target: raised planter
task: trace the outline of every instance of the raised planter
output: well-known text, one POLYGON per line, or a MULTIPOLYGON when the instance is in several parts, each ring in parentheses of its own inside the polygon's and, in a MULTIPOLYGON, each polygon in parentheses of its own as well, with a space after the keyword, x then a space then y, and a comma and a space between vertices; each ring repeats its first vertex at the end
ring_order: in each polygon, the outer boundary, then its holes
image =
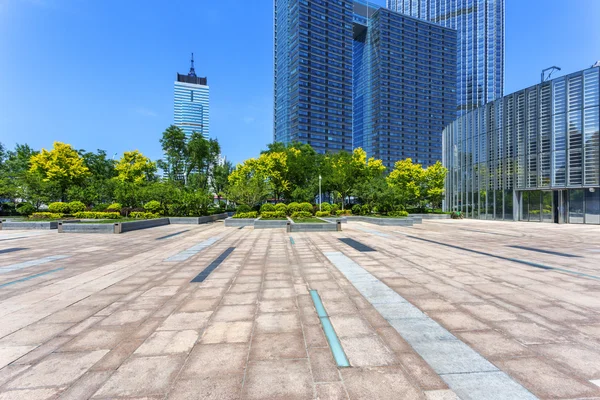
POLYGON ((413 219, 408 217, 400 218, 382 218, 363 216, 349 216, 348 219, 350 221, 359 221, 384 226, 411 226, 415 223, 413 219))
POLYGON ((169 217, 169 224, 202 224, 212 222, 223 219, 227 219, 228 215, 227 213, 221 213, 219 214, 214 214, 209 216, 193 217, 169 217))
POLYGON ((329 222, 335 222, 339 220, 344 224, 348 222, 348 220, 347 216, 343 216, 341 217, 324 217, 320 218, 323 219, 329 222))
POLYGON ((287 220, 263 220, 260 218, 254 221, 254 229, 263 229, 280 228, 284 228, 290 224, 290 221, 286 219, 287 220))
POLYGON ((2 221, 0 224, 0 230, 49 230, 58 228, 58 221, 21 221, 2 221))
POLYGON ((131 221, 119 223, 116 225, 120 226, 119 232, 114 233, 123 233, 136 230, 143 229, 151 228, 160 226, 169 225, 169 218, 159 218, 155 219, 136 221, 131 221))
POLYGON ((410 217, 419 217, 422 219, 451 219, 451 215, 449 214, 430 214, 424 213, 426 214, 409 214, 410 217))
POLYGON ((341 219, 336 219, 335 222, 329 221, 322 218, 318 218, 324 221, 324 223, 295 223, 290 218, 290 223, 287 227, 287 232, 312 232, 335 231, 342 231, 341 219))
POLYGON ((250 219, 236 218, 229 217, 225 219, 224 227, 238 227, 253 226, 256 219, 248 218, 250 219))
POLYGON ((58 222, 58 229, 59 233, 103 233, 108 234, 113 233, 118 234, 143 229, 151 228, 160 226, 169 225, 169 218, 160 218, 156 219, 109 223, 80 223, 58 222))

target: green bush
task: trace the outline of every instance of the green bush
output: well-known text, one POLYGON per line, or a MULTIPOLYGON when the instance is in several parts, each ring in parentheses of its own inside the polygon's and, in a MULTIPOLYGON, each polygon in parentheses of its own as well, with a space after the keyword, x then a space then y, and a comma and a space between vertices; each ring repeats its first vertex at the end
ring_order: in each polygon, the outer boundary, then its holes
POLYGON ((93 205, 91 210, 97 212, 102 212, 106 211, 109 205, 109 204, 104 203, 100 203, 95 205, 93 205))
POLYGON ((83 211, 74 214, 75 219, 76 218, 85 219, 116 219, 121 218, 121 217, 120 213, 116 212, 101 212, 87 211, 83 211))
POLYGON ((111 203, 106 209, 107 212, 120 212, 122 205, 119 203, 111 203))
POLYGON ((330 212, 328 211, 317 211, 316 214, 317 217, 326 217, 330 216, 330 212))
POLYGON ((279 203, 275 205, 275 211, 284 212, 282 213, 287 214, 288 208, 284 203, 279 203))
POLYGON ((279 211, 263 211, 265 212, 261 212, 261 219, 266 219, 264 220, 273 219, 278 219, 285 218, 286 216, 285 212, 279 211))
POLYGON ((365 204, 365 205, 362 206, 360 211, 360 215, 370 215, 371 213, 371 208, 370 206, 365 204))
POLYGON ((147 212, 157 214, 161 214, 162 208, 161 203, 155 200, 153 200, 148 202, 144 205, 144 208, 147 212))
MULTIPOLYGON (((295 212, 291 215, 292 219, 301 219, 310 218, 312 217, 312 213, 311 212, 303 211, 299 211, 295 212)), ((306 204, 308 204, 307 202, 306 204)))
POLYGON ((288 204, 287 209, 288 214, 293 214, 293 213, 301 211, 300 204, 296 202, 291 202, 293 203, 288 204))
POLYGON ((49 204, 48 209, 50 213, 57 213, 68 214, 70 211, 68 203, 60 202, 54 202, 49 204))
POLYGON ((243 205, 238 205, 236 209, 236 212, 240 213, 244 213, 252 211, 252 210, 249 206, 242 204, 243 205))
POLYGON ((258 213, 255 211, 250 211, 246 212, 236 212, 232 218, 246 218, 253 219, 257 218, 258 213))
POLYGON ((34 206, 32 204, 28 203, 24 202, 26 203, 21 203, 16 207, 16 211, 20 214, 25 216, 30 215, 36 211, 34 206))
POLYGON ((325 202, 320 205, 320 211, 325 212, 331 212, 332 208, 332 205, 329 203, 325 202))
POLYGON ((69 213, 73 214, 79 212, 87 210, 85 204, 79 201, 73 201, 69 203, 68 204, 69 213))
POLYGON ((406 217, 410 214, 406 211, 390 211, 389 213, 388 211, 388 216, 395 217, 406 217))
POLYGON ((343 210, 337 210, 336 213, 337 216, 347 216, 352 214, 351 210, 345 209, 343 210))
POLYGON ((129 214, 129 217, 137 219, 149 219, 158 218, 160 214, 150 212, 146 212, 134 211, 129 214))
POLYGON ((63 213, 43 212, 37 212, 32 214, 29 218, 34 219, 49 219, 47 220, 59 219, 63 217, 63 213))
POLYGON ((300 211, 309 213, 312 215, 314 210, 313 206, 309 203, 308 202, 304 202, 299 205, 300 209, 300 211))
POLYGON ((340 208, 338 204, 334 203, 335 204, 332 204, 330 212, 335 215, 340 208))
POLYGON ((260 208, 260 212, 261 214, 264 212, 273 212, 275 211, 275 207, 273 204, 267 203, 263 203, 260 208))
POLYGON ((360 215, 361 213, 361 206, 357 204, 355 204, 354 206, 353 204, 351 211, 352 209, 352 214, 356 215, 360 215))

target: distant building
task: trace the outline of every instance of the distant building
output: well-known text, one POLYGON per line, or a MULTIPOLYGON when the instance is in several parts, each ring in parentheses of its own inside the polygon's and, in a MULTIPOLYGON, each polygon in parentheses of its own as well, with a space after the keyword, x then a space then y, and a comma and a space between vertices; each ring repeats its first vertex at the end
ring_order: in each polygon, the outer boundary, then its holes
POLYGON ((193 54, 192 55, 190 72, 186 75, 177 73, 177 78, 174 84, 174 119, 175 125, 179 127, 190 137, 193 132, 201 133, 207 140, 209 136, 209 88, 206 77, 197 77, 195 72, 193 54))
POLYGON ((505 96, 463 115, 444 129, 444 164, 449 171, 446 180, 446 209, 464 212, 467 217, 485 219, 600 224, 600 66, 550 80, 505 96))
POLYGON ((392 167, 396 161, 409 157, 426 165, 441 159, 441 130, 455 118, 456 100, 456 31, 436 24, 405 16, 360 0, 325 1, 321 0, 275 0, 275 40, 274 63, 275 76, 274 117, 274 141, 286 143, 297 141, 310 144, 320 153, 352 150, 357 147, 363 147, 369 156, 381 158, 386 166, 392 167))
POLYGON ((457 115, 461 115, 466 112, 503 96, 504 72, 505 0, 386 0, 386 5, 389 9, 424 20, 431 21, 456 30, 458 35, 457 58, 457 115))

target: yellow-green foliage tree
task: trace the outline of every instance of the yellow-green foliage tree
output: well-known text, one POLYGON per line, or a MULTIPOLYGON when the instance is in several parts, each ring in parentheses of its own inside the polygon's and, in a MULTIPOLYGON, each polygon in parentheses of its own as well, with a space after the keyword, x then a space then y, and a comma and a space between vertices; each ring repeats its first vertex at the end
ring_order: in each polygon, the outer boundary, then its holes
POLYGON ((243 204, 252 207, 260 204, 267 199, 271 189, 270 183, 265 174, 265 167, 255 158, 251 158, 237 165, 228 178, 229 184, 227 195, 229 200, 239 204, 243 204))
POLYGON ((424 170, 421 165, 413 163, 412 158, 396 161, 395 166, 386 179, 388 184, 393 190, 394 197, 402 210, 409 206, 413 206, 418 205, 421 196, 424 174, 424 170))
POLYGON ((287 179, 288 175, 287 154, 284 152, 272 152, 261 154, 257 161, 257 166, 259 173, 268 179, 272 190, 274 199, 278 201, 283 193, 289 189, 290 185, 290 181, 287 179))
POLYGON ((115 167, 117 174, 116 179, 121 182, 124 182, 138 184, 153 180, 156 169, 156 163, 152 161, 137 150, 125 152, 122 157, 118 162, 115 167))
POLYGON ((445 180, 448 170, 438 160, 435 164, 431 165, 424 170, 423 177, 423 187, 422 192, 424 203, 430 203, 433 208, 440 208, 442 202, 444 191, 445 180))
POLYGON ((58 142, 54 142, 53 149, 49 151, 45 149, 30 158, 30 168, 29 172, 32 174, 39 174, 44 182, 50 182, 56 184, 60 191, 61 200, 64 200, 66 191, 71 185, 79 183, 90 173, 84 162, 84 159, 68 144, 58 142))

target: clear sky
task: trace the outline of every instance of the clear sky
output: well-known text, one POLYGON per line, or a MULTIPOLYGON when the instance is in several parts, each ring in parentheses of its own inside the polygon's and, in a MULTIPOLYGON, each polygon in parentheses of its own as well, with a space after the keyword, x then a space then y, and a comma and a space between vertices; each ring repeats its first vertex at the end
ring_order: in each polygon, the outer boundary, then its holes
MULTIPOLYGON (((159 141, 162 132, 173 122, 173 84, 176 72, 188 73, 190 52, 195 52, 197 75, 208 77, 210 88, 211 136, 219 138, 224 154, 235 163, 254 156, 272 140, 273 45, 272 0, 169 0, 0 0, 0 141, 11 148, 17 143, 27 143, 36 149, 51 147, 54 140, 62 141, 87 150, 104 149, 110 154, 137 149, 153 159, 162 157, 159 141)), ((562 68, 561 74, 589 67, 600 58, 599 0, 506 0, 506 57, 505 94, 538 83, 541 69, 554 65, 562 68)), ((373 1, 384 5, 384 0, 373 1)))

